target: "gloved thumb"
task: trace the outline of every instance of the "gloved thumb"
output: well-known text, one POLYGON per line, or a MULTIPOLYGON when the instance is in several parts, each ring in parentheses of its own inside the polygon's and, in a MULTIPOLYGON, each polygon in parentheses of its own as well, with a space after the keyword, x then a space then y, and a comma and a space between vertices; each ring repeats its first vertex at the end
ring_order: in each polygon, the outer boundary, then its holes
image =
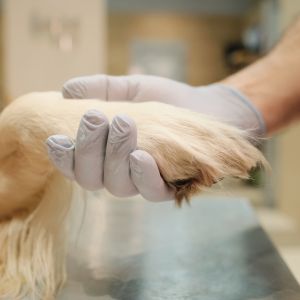
POLYGON ((98 99, 110 101, 131 101, 136 94, 137 85, 136 81, 133 76, 110 76, 103 74, 88 76, 78 77, 68 80, 63 86, 62 92, 64 97, 70 99, 98 99))

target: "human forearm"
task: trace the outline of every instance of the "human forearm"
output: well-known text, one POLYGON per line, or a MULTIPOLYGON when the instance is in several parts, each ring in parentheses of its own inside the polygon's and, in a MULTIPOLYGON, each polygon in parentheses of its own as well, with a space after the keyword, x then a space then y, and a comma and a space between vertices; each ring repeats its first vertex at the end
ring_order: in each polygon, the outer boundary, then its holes
POLYGON ((287 125, 291 122, 300 118, 300 86, 299 82, 300 74, 300 54, 298 50, 300 46, 300 21, 298 20, 295 25, 291 28, 274 49, 267 55, 256 63, 241 71, 223 80, 222 83, 236 88, 246 95, 258 110, 260 110, 266 123, 267 133, 269 134, 287 125))

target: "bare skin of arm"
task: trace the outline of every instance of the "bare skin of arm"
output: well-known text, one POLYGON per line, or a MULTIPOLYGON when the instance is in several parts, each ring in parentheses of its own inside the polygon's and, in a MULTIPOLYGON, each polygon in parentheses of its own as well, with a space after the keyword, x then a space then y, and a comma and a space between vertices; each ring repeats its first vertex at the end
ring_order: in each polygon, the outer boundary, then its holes
POLYGON ((237 73, 223 80, 222 83, 226 84, 238 89, 246 95, 254 105, 262 114, 266 124, 267 134, 271 134, 289 124, 293 121, 300 119, 300 53, 299 49, 300 45, 300 19, 298 19, 294 25, 290 28, 271 52, 257 62, 237 73))

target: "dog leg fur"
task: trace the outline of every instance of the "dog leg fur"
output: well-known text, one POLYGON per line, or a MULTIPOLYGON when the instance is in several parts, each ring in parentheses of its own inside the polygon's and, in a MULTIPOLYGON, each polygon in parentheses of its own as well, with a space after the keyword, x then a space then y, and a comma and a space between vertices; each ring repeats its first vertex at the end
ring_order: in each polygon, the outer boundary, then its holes
POLYGON ((176 189, 176 198, 179 205, 184 198, 188 199, 193 195, 210 186, 222 178, 229 176, 247 178, 249 170, 258 164, 264 166, 268 165, 261 153, 250 143, 248 133, 194 112, 165 104, 152 102, 137 103, 117 102, 108 102, 96 100, 63 100, 60 93, 49 92, 28 94, 16 100, 5 109, 0 116, 0 245, 0 296, 17 298, 24 294, 36 295, 37 299, 52 299, 64 280, 64 247, 56 248, 57 245, 63 245, 65 221, 71 197, 70 184, 55 171, 48 158, 45 143, 48 136, 55 134, 63 134, 75 138, 81 117, 88 109, 96 109, 103 112, 110 120, 117 114, 126 114, 136 122, 138 133, 138 148, 147 151, 155 158, 162 176, 168 185, 176 189))

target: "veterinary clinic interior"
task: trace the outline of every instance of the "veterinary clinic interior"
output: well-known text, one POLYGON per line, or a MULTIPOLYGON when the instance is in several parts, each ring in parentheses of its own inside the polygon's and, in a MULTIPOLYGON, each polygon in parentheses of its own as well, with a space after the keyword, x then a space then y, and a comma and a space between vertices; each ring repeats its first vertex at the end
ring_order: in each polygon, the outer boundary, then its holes
POLYGON ((300 121, 300 72, 300 0, 134 0, 0 0, 0 211, 0 272, 0 299, 119 300, 272 300, 300 300, 300 121))

